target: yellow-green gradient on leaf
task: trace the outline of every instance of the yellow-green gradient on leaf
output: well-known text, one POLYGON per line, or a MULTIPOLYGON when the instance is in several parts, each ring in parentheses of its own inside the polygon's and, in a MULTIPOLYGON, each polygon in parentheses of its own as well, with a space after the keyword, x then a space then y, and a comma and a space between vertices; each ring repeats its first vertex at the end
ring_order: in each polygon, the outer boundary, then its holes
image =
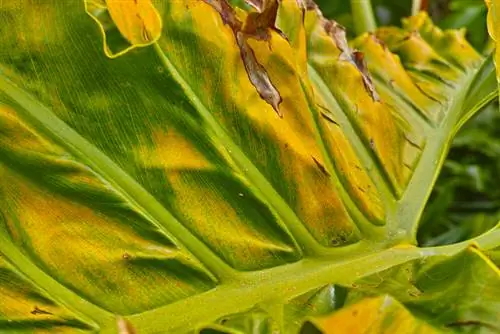
MULTIPOLYGON (((483 272, 486 286, 496 289, 495 271, 483 269, 485 260, 475 254, 454 258, 468 247, 468 243, 436 248, 418 248, 415 241, 418 222, 456 130, 480 107, 470 100, 471 90, 490 64, 469 46, 461 32, 438 30, 425 13, 405 20, 401 28, 385 27, 348 41, 341 25, 325 18, 312 1, 280 0, 238 2, 226 0, 98 0, 62 1, 0 0, 0 265, 0 332, 103 332, 174 333, 216 331, 243 334, 256 327, 260 333, 297 333, 306 319, 342 318, 347 328, 354 324, 347 310, 360 301, 365 310, 379 310, 386 301, 362 286, 363 279, 384 278, 378 286, 392 303, 385 314, 401 320, 391 327, 373 320, 377 328, 427 328, 429 317, 419 318, 414 308, 435 304, 436 296, 445 298, 439 312, 460 301, 439 292, 446 284, 460 287, 474 276, 468 274, 443 283, 417 277, 430 293, 417 300, 406 297, 418 289, 401 284, 399 268, 419 267, 421 259, 447 269, 461 261, 483 272), (396 280, 400 289, 382 289, 396 280), (453 258, 449 263, 435 257, 453 258)), ((491 231, 473 241, 484 255, 498 247, 498 231, 491 231)), ((461 321, 479 305, 468 301, 459 311, 446 313, 450 323, 461 321)), ((483 296, 488 311, 496 304, 483 296)))

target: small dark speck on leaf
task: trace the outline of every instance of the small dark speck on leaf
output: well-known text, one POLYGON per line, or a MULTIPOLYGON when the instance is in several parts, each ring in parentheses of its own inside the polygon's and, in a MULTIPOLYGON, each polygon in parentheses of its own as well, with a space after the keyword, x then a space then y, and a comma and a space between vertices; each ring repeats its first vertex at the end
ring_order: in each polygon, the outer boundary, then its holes
POLYGON ((123 259, 126 260, 130 259, 131 257, 128 253, 124 253, 122 256, 123 259))

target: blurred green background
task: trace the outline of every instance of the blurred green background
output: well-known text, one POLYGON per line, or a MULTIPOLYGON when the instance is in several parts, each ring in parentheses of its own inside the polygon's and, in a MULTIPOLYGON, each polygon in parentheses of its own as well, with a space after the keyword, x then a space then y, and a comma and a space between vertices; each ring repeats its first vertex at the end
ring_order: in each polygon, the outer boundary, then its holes
MULTIPOLYGON (((475 117, 467 123, 454 140, 452 148, 424 213, 418 235, 419 245, 430 246, 448 244, 472 238, 495 226, 500 219, 500 114, 497 101, 489 105, 475 117)), ((491 52, 492 45, 488 38, 486 26, 486 8, 483 0, 421 0, 420 3, 423 10, 427 11, 437 25, 444 29, 466 28, 467 38, 478 51, 484 54, 491 52)), ((412 15, 412 0, 371 0, 378 25, 400 25, 401 18, 412 15)), ((354 28, 349 0, 318 0, 317 2, 326 17, 334 19, 346 27, 350 37, 354 37, 354 28)))

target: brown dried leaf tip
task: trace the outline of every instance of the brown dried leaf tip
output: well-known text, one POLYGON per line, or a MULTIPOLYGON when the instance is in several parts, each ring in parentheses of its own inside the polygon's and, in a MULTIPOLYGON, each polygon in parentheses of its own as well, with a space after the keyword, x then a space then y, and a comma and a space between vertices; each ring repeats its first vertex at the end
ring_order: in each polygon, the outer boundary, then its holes
POLYGON ((370 75, 368 71, 367 65, 362 52, 354 50, 353 53, 353 59, 356 66, 362 75, 365 88, 370 94, 373 100, 379 102, 380 98, 376 90, 370 75))
POLYGON ((265 41, 270 41, 272 30, 284 36, 279 29, 275 27, 275 23, 279 4, 277 0, 247 0, 247 3, 254 7, 259 12, 250 13, 244 23, 237 16, 232 6, 225 0, 203 0, 219 13, 224 23, 231 28, 235 37, 246 71, 251 82, 263 100, 273 107, 273 108, 280 117, 284 117, 279 108, 282 99, 277 89, 272 82, 265 68, 258 62, 254 53, 248 42, 249 38, 265 41))
POLYGON ((250 35, 254 38, 268 41, 271 37, 269 31, 275 31, 285 39, 287 38, 280 29, 275 26, 279 5, 278 0, 245 0, 248 4, 256 8, 257 12, 250 13, 247 18, 243 29, 246 34, 250 35))
POLYGON ((379 102, 380 98, 376 90, 370 75, 362 52, 355 50, 353 50, 349 47, 346 36, 345 28, 333 20, 326 20, 317 6, 313 1, 308 0, 308 10, 315 10, 322 21, 324 30, 332 39, 341 53, 339 59, 343 61, 348 61, 356 67, 361 74, 364 86, 367 91, 373 100, 379 102))

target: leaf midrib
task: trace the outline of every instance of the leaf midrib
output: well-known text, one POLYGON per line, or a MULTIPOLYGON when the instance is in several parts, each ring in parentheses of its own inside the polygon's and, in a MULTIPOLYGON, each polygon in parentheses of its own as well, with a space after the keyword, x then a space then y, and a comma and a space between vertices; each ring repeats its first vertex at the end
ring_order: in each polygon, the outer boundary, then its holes
POLYGON ((424 248, 408 246, 402 247, 398 246, 373 253, 332 262, 332 258, 326 257, 303 260, 299 262, 257 272, 248 273, 246 280, 236 284, 226 284, 216 289, 140 314, 127 317, 137 328, 141 328, 141 333, 157 333, 160 328, 162 332, 171 332, 175 333, 197 325, 208 324, 228 314, 235 314, 249 310, 257 306, 265 308, 269 304, 284 304, 291 299, 323 286, 334 283, 347 286, 362 278, 404 263, 420 258, 435 256, 452 256, 466 249, 472 245, 483 250, 489 250, 498 246, 498 241, 500 237, 500 229, 494 229, 476 238, 453 245, 424 248))

